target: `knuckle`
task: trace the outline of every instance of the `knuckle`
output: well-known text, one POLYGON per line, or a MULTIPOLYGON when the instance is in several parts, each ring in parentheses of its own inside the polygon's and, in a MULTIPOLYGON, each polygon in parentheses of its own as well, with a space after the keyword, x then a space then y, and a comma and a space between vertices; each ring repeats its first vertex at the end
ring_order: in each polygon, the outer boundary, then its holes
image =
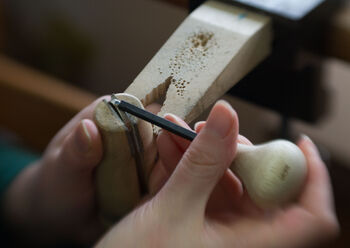
POLYGON ((58 159, 60 158, 61 150, 61 148, 59 147, 53 147, 53 148, 47 151, 45 151, 45 152, 42 159, 48 162, 48 163, 52 163, 58 159))
POLYGON ((209 153, 211 152, 207 152, 201 151, 203 150, 198 147, 194 146, 189 149, 185 152, 184 158, 188 160, 188 162, 194 165, 201 166, 214 166, 219 163, 218 162, 216 157, 215 154, 209 153))
POLYGON ((206 153, 203 153, 199 152, 196 148, 194 149, 189 150, 185 154, 183 158, 183 162, 185 165, 185 173, 190 175, 194 177, 206 179, 210 180, 217 177, 221 172, 222 167, 220 161, 216 158, 210 154, 206 153))

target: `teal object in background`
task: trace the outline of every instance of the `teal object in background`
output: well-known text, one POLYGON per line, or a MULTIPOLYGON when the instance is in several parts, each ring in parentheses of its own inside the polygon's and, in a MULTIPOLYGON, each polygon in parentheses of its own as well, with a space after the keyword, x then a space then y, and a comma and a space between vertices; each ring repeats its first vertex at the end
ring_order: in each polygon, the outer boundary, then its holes
POLYGON ((23 169, 36 160, 39 159, 39 155, 28 151, 24 149, 11 145, 9 145, 0 141, 0 201, 3 195, 3 194, 9 185, 23 169))

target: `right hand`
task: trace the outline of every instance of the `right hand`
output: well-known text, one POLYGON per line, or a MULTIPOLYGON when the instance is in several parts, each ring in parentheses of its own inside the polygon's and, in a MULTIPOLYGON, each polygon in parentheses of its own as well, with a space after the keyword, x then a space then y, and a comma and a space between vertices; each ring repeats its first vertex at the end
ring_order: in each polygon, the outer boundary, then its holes
MULTIPOLYGON (((238 133, 238 121, 236 113, 227 103, 221 101, 214 106, 206 123, 201 123, 195 127, 199 133, 192 143, 184 140, 172 134, 165 132, 159 136, 158 141, 160 160, 153 170, 151 177, 151 189, 157 193, 116 225, 99 243, 96 247, 251 247, 305 247, 335 236, 338 231, 338 222, 334 211, 332 191, 326 167, 320 158, 315 145, 307 138, 300 139, 299 146, 307 158, 308 168, 308 174, 305 186, 297 202, 285 208, 281 208, 271 212, 266 212, 256 207, 250 200, 238 179, 228 168, 235 156, 238 133)), ((169 116, 167 118, 188 128, 182 120, 169 116)))

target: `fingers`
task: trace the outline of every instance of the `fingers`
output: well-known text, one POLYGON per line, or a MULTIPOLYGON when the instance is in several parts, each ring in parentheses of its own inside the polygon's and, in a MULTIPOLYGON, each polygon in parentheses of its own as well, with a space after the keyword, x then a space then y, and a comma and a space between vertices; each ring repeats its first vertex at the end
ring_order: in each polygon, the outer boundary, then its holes
POLYGON ((238 141, 237 139, 238 143, 248 145, 253 145, 247 138, 242 135, 238 135, 238 141))
POLYGON ((98 130, 95 124, 91 120, 87 119, 84 119, 78 123, 78 124, 67 136, 63 142, 62 146, 58 155, 58 163, 63 167, 70 171, 90 171, 98 164, 102 157, 102 147, 101 138, 98 130))
MULTIPOLYGON (((53 148, 53 146, 58 147, 61 145, 65 138, 78 123, 79 122, 84 119, 88 119, 93 120, 93 114, 94 110, 98 103, 99 103, 104 99, 109 99, 110 96, 105 95, 105 96, 100 97, 86 107, 70 120, 57 134, 50 143, 47 150, 51 150, 48 148, 53 148)), ((153 113, 157 113, 160 109, 160 105, 155 103, 152 103, 146 107, 147 110, 153 113)))
MULTIPOLYGON (((183 154, 189 146, 191 142, 177 135, 164 130, 158 139, 158 147, 159 155, 170 175, 180 160, 183 154)), ((167 114, 164 118, 172 122, 185 128, 190 129, 190 127, 182 120, 176 116, 171 114, 167 114)))
MULTIPOLYGON (((235 174, 229 169, 227 169, 224 174, 219 183, 216 187, 213 193, 210 198, 207 208, 207 212, 210 214, 212 212, 221 212, 225 207, 233 209, 233 205, 237 204, 239 200, 241 203, 241 198, 243 195, 243 187, 241 182, 235 174), (225 203, 231 205, 227 206, 222 206, 220 203, 220 199, 226 199, 225 203), (230 198, 230 201, 226 200, 230 198)), ((241 135, 238 135, 237 142, 242 144, 253 145, 248 139, 241 135)), ((195 124, 195 130, 198 134, 202 130, 206 123, 205 121, 200 121, 195 124)))
MULTIPOLYGON (((175 134, 168 132, 169 135, 181 151, 185 152, 189 146, 191 142, 190 141, 179 136, 175 134)), ((191 129, 185 121, 176 116, 172 114, 166 114, 165 117, 168 120, 176 124, 188 129, 191 129)))
POLYGON ((109 96, 104 96, 97 99, 92 103, 86 107, 71 119, 55 136, 50 143, 46 150, 49 151, 55 148, 60 147, 62 143, 72 130, 76 126, 77 126, 80 121, 84 119, 88 119, 93 120, 93 114, 94 110, 98 103, 102 101, 103 99, 107 99, 108 97, 109 96))
POLYGON ((206 123, 206 121, 200 121, 196 123, 195 124, 194 128, 197 134, 198 133, 199 133, 205 125, 206 123))
MULTIPOLYGON (((190 143, 191 142, 167 131, 163 130, 159 135, 157 139, 157 144, 160 162, 155 165, 150 176, 149 183, 149 187, 151 194, 158 192, 159 190, 169 178, 190 143)), ((186 128, 190 128, 184 121, 177 117, 168 113, 165 117, 166 119, 186 128)))
POLYGON ((334 237, 337 233, 339 228, 333 207, 333 202, 332 191, 329 176, 325 165, 321 159, 316 147, 312 141, 304 135, 298 144, 306 158, 308 167, 308 173, 304 189, 299 198, 299 204, 293 206, 280 212, 277 216, 271 227, 273 231, 268 235, 272 243, 279 243, 278 247, 287 242, 289 245, 285 247, 305 247, 334 237))
POLYGON ((166 182, 167 180, 170 176, 166 170, 164 166, 160 160, 158 160, 154 166, 154 168, 153 168, 148 181, 148 186, 149 192, 151 196, 155 195, 163 186, 166 182))
POLYGON ((171 177, 163 189, 167 192, 166 194, 179 199, 178 203, 182 206, 176 206, 180 209, 190 206, 194 209, 197 206, 201 207, 204 213, 206 203, 213 189, 225 172, 234 157, 238 130, 238 119, 236 113, 229 104, 223 101, 219 101, 213 108, 209 116, 206 124, 198 135, 188 148, 171 177))
POLYGON ((151 194, 154 194, 159 191, 159 190, 169 178, 172 172, 181 158, 184 153, 180 149, 172 139, 167 131, 162 131, 159 135, 157 139, 157 144, 159 157, 158 161, 152 170, 149 179, 149 190, 151 194))
POLYGON ((161 105, 156 103, 152 103, 150 104, 144 108, 154 114, 157 114, 160 110, 161 109, 161 105))
MULTIPOLYGON (((237 140, 237 142, 242 144, 249 145, 254 145, 244 136, 239 134, 237 140)), ((205 125, 206 122, 204 121, 200 121, 196 123, 195 124, 194 128, 197 134, 198 133, 199 133, 205 125)))
POLYGON ((184 152, 174 140, 168 132, 162 132, 159 136, 157 140, 158 151, 159 153, 159 157, 162 162, 167 173, 169 175, 171 174, 182 157, 182 156, 184 152))
POLYGON ((333 199, 332 189, 328 172, 326 167, 324 163, 321 159, 318 151, 316 147, 312 141, 305 135, 299 142, 299 147, 303 152, 306 158, 308 167, 308 175, 306 180, 305 187, 300 197, 300 203, 309 211, 314 214, 324 216, 334 212, 333 199))

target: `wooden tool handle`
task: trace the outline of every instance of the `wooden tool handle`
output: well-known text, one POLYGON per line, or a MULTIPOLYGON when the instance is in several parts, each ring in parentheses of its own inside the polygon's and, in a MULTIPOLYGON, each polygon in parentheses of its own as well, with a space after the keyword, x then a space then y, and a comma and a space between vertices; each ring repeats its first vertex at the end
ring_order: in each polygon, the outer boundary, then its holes
MULTIPOLYGON (((156 153, 152 128, 151 124, 134 117, 130 116, 130 121, 137 129, 140 136, 140 143, 143 153, 138 154, 141 158, 142 162, 141 175, 137 170, 135 155, 129 143, 129 129, 121 119, 111 111, 105 103, 101 102, 96 107, 94 113, 94 118, 95 122, 98 127, 102 137, 104 152, 103 159, 97 168, 96 175, 97 199, 99 212, 102 220, 106 225, 112 224, 127 213, 137 205, 142 196, 140 190, 139 177, 141 176, 146 183, 150 172, 154 164, 156 153)), ((143 109, 142 103, 135 97, 125 93, 116 94, 117 98, 128 102, 143 109)))
POLYGON ((307 167, 306 160, 301 150, 294 144, 286 140, 276 140, 261 145, 253 146, 238 144, 237 149, 237 153, 235 159, 230 167, 233 172, 240 177, 250 197, 255 204, 263 208, 274 208, 292 202, 300 192, 301 188, 304 184, 307 173, 307 167))

